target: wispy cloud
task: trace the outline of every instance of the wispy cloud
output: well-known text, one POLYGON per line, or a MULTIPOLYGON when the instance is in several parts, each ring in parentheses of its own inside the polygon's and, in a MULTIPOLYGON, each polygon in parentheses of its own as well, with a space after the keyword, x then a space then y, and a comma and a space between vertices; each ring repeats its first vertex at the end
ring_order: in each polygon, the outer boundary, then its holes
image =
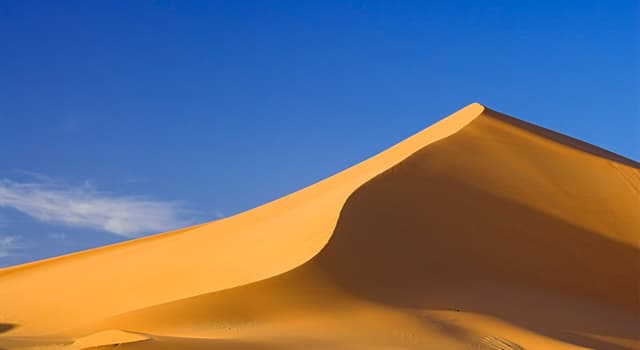
POLYGON ((179 202, 171 201, 158 201, 132 196, 119 196, 98 191, 88 182, 81 186, 76 187, 59 185, 49 182, 17 182, 5 179, 0 181, 0 207, 7 207, 15 209, 43 222, 57 223, 70 226, 96 229, 128 237, 146 233, 157 232, 177 228, 192 223, 185 219, 187 212, 179 202))
POLYGON ((58 240, 67 240, 68 238, 68 236, 64 233, 52 233, 48 235, 51 239, 58 240))
POLYGON ((19 243, 20 237, 16 236, 14 236, 0 235, 0 258, 2 258, 10 256, 13 250, 16 249, 20 248, 19 243))

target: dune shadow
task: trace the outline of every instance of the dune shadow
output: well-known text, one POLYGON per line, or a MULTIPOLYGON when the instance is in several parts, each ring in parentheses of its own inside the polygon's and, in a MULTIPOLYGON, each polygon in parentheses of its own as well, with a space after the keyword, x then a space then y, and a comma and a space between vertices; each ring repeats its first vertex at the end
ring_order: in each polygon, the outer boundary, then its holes
MULTIPOLYGON (((16 324, 8 323, 0 323, 0 336, 4 333, 16 328, 17 326, 16 324)), ((0 350, 9 350, 3 347, 0 347, 0 350)))
POLYGON ((5 333, 11 330, 16 328, 18 325, 10 323, 0 323, 0 334, 5 333))
POLYGON ((619 155, 594 145, 554 131, 501 113, 485 107, 484 115, 500 120, 528 131, 539 135, 572 148, 578 149, 581 151, 622 164, 629 166, 636 169, 640 169, 640 163, 636 161, 619 155))
POLYGON ((434 174, 417 176, 415 172, 396 167, 366 184, 353 193, 344 206, 332 237, 326 246, 314 260, 317 265, 340 286, 354 295, 398 307, 418 309, 456 309, 491 315, 535 332, 578 345, 607 350, 628 350, 623 346, 580 335, 584 333, 615 337, 631 340, 640 340, 638 290, 640 253, 634 248, 523 205, 494 195, 451 178, 434 174), (565 329, 576 331, 569 334, 565 329))

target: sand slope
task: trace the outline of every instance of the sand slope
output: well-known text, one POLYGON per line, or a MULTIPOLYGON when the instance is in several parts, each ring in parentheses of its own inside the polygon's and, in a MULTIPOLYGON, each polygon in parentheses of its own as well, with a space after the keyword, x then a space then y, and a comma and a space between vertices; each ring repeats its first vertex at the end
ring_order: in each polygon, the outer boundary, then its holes
POLYGON ((139 349, 640 349, 640 174, 638 163, 587 144, 472 104, 395 146, 351 168, 300 191, 234 217, 202 225, 47 260, 0 270, 0 348, 62 348, 75 349, 116 346, 139 349))

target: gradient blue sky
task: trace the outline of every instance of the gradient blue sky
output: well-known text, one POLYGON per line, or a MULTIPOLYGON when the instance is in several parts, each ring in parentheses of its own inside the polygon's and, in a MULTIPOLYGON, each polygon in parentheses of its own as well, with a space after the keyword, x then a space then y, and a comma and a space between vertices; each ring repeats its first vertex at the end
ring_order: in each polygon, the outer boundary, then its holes
POLYGON ((0 266, 6 266, 234 214, 306 186, 378 152, 473 101, 520 118, 590 142, 636 160, 640 159, 638 75, 639 8, 636 1, 113 1, 4 1, 0 3, 0 266))

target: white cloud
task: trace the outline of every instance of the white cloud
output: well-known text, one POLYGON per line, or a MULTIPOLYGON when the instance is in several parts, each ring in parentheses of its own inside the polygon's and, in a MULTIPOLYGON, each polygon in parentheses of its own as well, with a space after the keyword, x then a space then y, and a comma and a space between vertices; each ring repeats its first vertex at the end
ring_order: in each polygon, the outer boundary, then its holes
POLYGON ((16 236, 12 236, 0 235, 0 258, 7 257, 10 255, 12 250, 20 248, 18 243, 20 237, 16 236))
POLYGON ((50 182, 32 183, 20 183, 5 179, 0 181, 0 207, 9 207, 24 213, 40 221, 101 230, 128 237, 146 233, 159 232, 176 228, 190 224, 184 217, 186 212, 180 203, 169 201, 155 201, 138 197, 126 196, 118 196, 97 191, 87 182, 83 186, 75 187, 56 185, 50 182))
POLYGON ((49 234, 49 237, 55 240, 67 240, 68 238, 68 236, 64 233, 53 233, 49 234))

